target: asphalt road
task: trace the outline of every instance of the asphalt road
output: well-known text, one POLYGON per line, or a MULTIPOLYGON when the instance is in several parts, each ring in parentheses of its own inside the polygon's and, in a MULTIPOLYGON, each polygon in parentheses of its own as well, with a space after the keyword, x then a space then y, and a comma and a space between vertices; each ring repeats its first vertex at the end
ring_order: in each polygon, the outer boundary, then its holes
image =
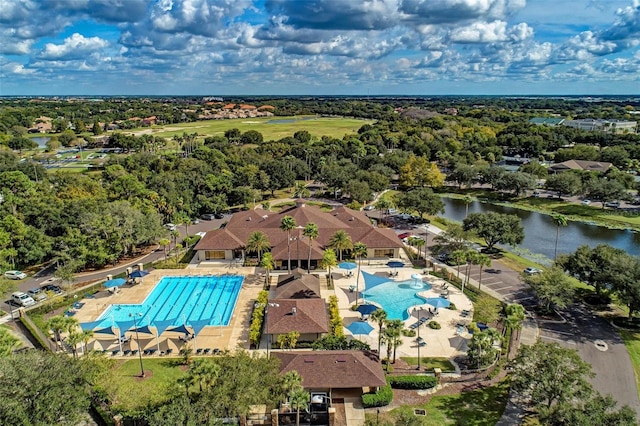
POLYGON ((590 381, 594 388, 604 395, 609 394, 620 404, 627 404, 640 415, 640 406, 634 372, 630 357, 624 343, 615 329, 604 319, 594 314, 585 306, 581 304, 576 304, 563 312, 566 322, 558 323, 539 321, 540 331, 540 339, 547 342, 555 342, 564 347, 576 350, 583 360, 591 364, 595 377, 590 381))
MULTIPOLYGON (((164 251, 161 247, 146 255, 132 261, 126 264, 111 268, 106 268, 102 270, 88 273, 80 273, 75 276, 75 281, 78 282, 92 281, 104 279, 109 275, 116 275, 125 272, 128 267, 143 263, 154 262, 164 257, 164 251)), ((27 279, 19 281, 17 285, 17 290, 25 292, 30 289, 39 287, 49 282, 53 277, 55 269, 52 265, 40 271, 27 279)), ((196 224, 188 225, 188 235, 194 235, 199 232, 205 232, 220 228, 221 225, 229 220, 230 215, 225 215, 225 219, 201 220, 196 224)), ((7 299, 0 304, 0 309, 10 313, 12 309, 7 299)), ((181 236, 179 240, 186 236, 187 227, 180 225, 177 228, 181 236)), ((13 310, 18 309, 14 305, 13 310)), ((167 250, 171 249, 168 246, 167 250)))

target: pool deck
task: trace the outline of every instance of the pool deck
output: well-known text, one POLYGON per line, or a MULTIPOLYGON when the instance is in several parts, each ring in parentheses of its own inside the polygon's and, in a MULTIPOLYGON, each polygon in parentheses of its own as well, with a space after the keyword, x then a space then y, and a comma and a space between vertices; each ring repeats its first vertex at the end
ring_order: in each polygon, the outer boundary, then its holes
MULTIPOLYGON (((244 275, 245 279, 229 324, 223 327, 215 326, 205 327, 199 335, 191 342, 192 348, 228 350, 238 348, 249 349, 248 332, 253 304, 263 287, 264 277, 256 275, 254 267, 235 267, 207 265, 203 268, 192 265, 188 269, 174 270, 153 270, 140 284, 123 286, 117 294, 111 294, 105 290, 98 293, 95 298, 82 299, 84 306, 76 311, 75 318, 80 322, 95 321, 109 305, 142 303, 157 283, 165 276, 214 275, 232 274, 244 275)), ((461 315, 462 310, 473 310, 471 301, 454 287, 450 285, 448 299, 457 306, 455 311, 441 308, 433 319, 440 323, 442 329, 432 330, 425 324, 419 327, 420 336, 427 344, 420 348, 420 357, 441 357, 450 358, 465 352, 467 342, 470 336, 465 330, 460 334, 458 324, 467 324, 471 321, 472 313, 465 317, 461 315)), ((329 297, 336 294, 345 326, 361 319, 360 314, 349 309, 355 300, 355 293, 348 288, 356 285, 355 271, 351 278, 339 269, 332 269, 336 289, 327 289, 326 280, 321 280, 321 295, 327 302, 329 297)), ((182 346, 181 333, 164 332, 157 343, 155 335, 144 333, 138 333, 141 350, 156 349, 158 355, 170 349, 177 355, 182 346)), ((120 349, 117 336, 109 334, 95 334, 88 348, 98 350, 115 351, 120 349)), ((396 349, 397 357, 408 356, 415 357, 418 353, 416 338, 403 337, 403 344, 396 349)), ((443 291, 444 281, 432 276, 425 276, 426 281, 433 285, 431 289, 418 292, 422 297, 439 297, 443 291)), ((374 330, 368 335, 355 337, 368 343, 373 349, 377 349, 378 325, 370 320, 374 330)), ((422 271, 407 267, 396 269, 398 276, 388 279, 396 281, 411 280, 411 275, 422 271)), ((372 274, 389 276, 389 267, 363 265, 362 270, 372 274)), ((127 332, 130 341, 122 345, 123 351, 138 349, 134 332, 127 332)), ((416 312, 405 321, 407 328, 418 320, 416 312)), ((431 306, 424 303, 421 316, 427 315, 431 306)), ((359 285, 361 291, 365 285, 361 275, 359 285)), ((262 350, 266 347, 266 337, 263 335, 262 350)), ((345 330, 345 335, 350 336, 349 330, 345 330)), ((272 284, 277 279, 272 276, 272 284)), ((386 351, 382 346, 383 357, 386 351)))

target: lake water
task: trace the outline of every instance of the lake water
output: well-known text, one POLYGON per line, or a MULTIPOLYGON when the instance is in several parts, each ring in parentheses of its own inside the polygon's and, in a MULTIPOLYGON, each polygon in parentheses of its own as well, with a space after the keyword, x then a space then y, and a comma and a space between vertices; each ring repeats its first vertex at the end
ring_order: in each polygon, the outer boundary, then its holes
MULTIPOLYGON (((486 213, 491 211, 499 213, 515 214, 521 218, 525 231, 525 238, 519 246, 532 254, 520 253, 526 257, 541 261, 540 255, 553 260, 557 226, 553 222, 551 216, 535 212, 474 201, 469 207, 469 213, 476 212, 486 213)), ((558 242, 558 254, 574 252, 579 246, 586 244, 593 247, 599 244, 608 244, 616 248, 621 249, 634 256, 640 256, 640 234, 629 230, 616 230, 586 223, 569 221, 567 227, 561 227, 558 242)), ((445 207, 444 218, 461 222, 465 219, 465 205, 463 200, 442 197, 445 207)))
POLYGON ((50 137, 32 137, 30 139, 37 143, 39 148, 46 148, 46 144, 50 139, 50 137))

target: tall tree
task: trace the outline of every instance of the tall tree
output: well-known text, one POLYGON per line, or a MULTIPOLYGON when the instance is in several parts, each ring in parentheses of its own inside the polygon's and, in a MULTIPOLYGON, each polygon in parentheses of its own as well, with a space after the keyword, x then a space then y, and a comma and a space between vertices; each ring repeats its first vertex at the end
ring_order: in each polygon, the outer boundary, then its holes
POLYGON ((329 281, 329 285, 333 285, 332 281, 331 268, 335 267, 338 263, 334 249, 328 248, 324 252, 323 257, 321 261, 321 265, 323 268, 327 268, 328 277, 329 281))
POLYGON ((269 286, 270 284, 270 271, 274 269, 274 261, 273 256, 270 252, 266 252, 262 257, 262 259, 260 263, 260 266, 265 269, 266 273, 266 285, 269 286))
POLYGON ((490 365, 496 358, 500 350, 496 347, 496 343, 501 341, 501 336, 495 328, 489 328, 484 331, 474 333, 471 340, 468 344, 467 356, 469 361, 470 368, 481 368, 490 365))
POLYGON ((319 230, 317 225, 313 223, 308 223, 305 227, 303 231, 303 236, 309 239, 307 271, 309 274, 310 270, 311 253, 312 251, 313 241, 319 237, 319 230))
POLYGON ((368 251, 367 245, 361 242, 356 242, 353 246, 352 254, 354 256, 358 266, 358 269, 356 279, 356 305, 359 298, 359 282, 362 258, 366 258, 368 251))
POLYGON ((558 214, 554 214, 552 217, 553 222, 556 226, 556 235, 554 249, 554 260, 557 259, 557 250, 559 238, 560 227, 566 227, 568 223, 567 218, 566 216, 558 214))
POLYGON ((353 249, 353 244, 350 235, 343 230, 337 230, 332 236, 329 241, 328 246, 334 250, 338 251, 339 255, 339 260, 342 261, 342 256, 344 251, 353 249))
POLYGON ((291 232, 297 225, 295 219, 288 215, 283 217, 281 221, 280 228, 282 231, 286 232, 287 236, 288 261, 288 272, 292 271, 291 270, 291 251, 290 247, 291 239, 291 232))
POLYGON ((310 393, 301 386, 300 386, 291 393, 289 400, 292 408, 296 409, 296 426, 300 426, 300 409, 306 409, 310 399, 310 393))
POLYGON ((463 222, 463 228, 466 230, 472 230, 480 237, 484 239, 487 246, 487 251, 492 250, 497 243, 514 245, 519 244, 524 238, 524 229, 519 217, 514 215, 490 212, 488 213, 471 213, 463 222))
POLYGON ((268 238, 266 234, 260 231, 253 231, 249 236, 246 244, 246 248, 247 252, 253 252, 257 253, 258 257, 258 263, 261 263, 262 253, 270 249, 271 245, 268 238))
POLYGON ((381 344, 383 337, 383 328, 386 323, 387 318, 387 314, 385 310, 381 309, 378 309, 370 315, 370 319, 374 322, 378 324, 378 332, 379 330, 378 337, 378 355, 381 359, 380 352, 381 348, 381 344))
POLYGON ((552 267, 545 270, 538 274, 528 275, 524 276, 524 282, 531 286, 544 308, 549 312, 554 307, 562 309, 569 305, 573 299, 575 291, 568 277, 560 267, 552 267))
POLYGON ((479 266, 479 272, 478 287, 479 291, 481 289, 482 275, 483 269, 485 266, 487 267, 491 266, 491 257, 483 253, 479 253, 474 257, 473 262, 474 264, 479 266))
POLYGON ((511 364, 512 379, 511 380, 512 388, 521 395, 528 397, 532 405, 536 408, 544 407, 549 408, 554 404, 578 400, 589 395, 592 388, 587 379, 594 376, 588 363, 582 360, 576 351, 563 348, 556 343, 548 343, 540 341, 531 346, 523 345, 518 354, 511 364))

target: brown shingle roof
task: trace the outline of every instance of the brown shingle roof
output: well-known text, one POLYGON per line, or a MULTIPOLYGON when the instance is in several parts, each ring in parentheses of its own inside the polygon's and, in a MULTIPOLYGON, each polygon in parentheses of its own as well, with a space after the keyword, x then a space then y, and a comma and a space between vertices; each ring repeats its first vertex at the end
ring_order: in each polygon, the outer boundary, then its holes
POLYGON ((374 353, 367 351, 311 351, 279 352, 275 351, 271 354, 280 360, 281 364, 280 369, 281 374, 291 371, 296 371, 302 376, 302 385, 308 389, 330 388, 335 389, 374 387, 385 386, 386 380, 382 366, 378 358, 374 353))
POLYGON ((265 330, 268 330, 268 334, 285 334, 293 331, 297 331, 302 334, 309 334, 313 333, 320 334, 329 332, 327 308, 324 299, 316 298, 314 299, 274 299, 270 300, 271 305, 268 310, 266 318, 267 324, 265 330))
POLYGON ((577 170, 597 171, 603 173, 607 171, 613 164, 608 162, 603 162, 583 160, 567 160, 567 161, 555 164, 549 168, 554 171, 577 170))
MULTIPOLYGON (((339 207, 329 212, 325 212, 318 207, 305 204, 302 200, 298 200, 297 205, 276 213, 258 209, 238 212, 233 215, 223 230, 210 231, 196 246, 195 250, 213 250, 227 248, 238 248, 243 246, 252 232, 260 231, 266 234, 272 247, 271 252, 275 260, 287 259, 288 255, 287 242, 287 234, 280 229, 280 224, 283 217, 287 215, 293 217, 298 225, 302 227, 309 223, 318 225, 319 237, 313 241, 311 259, 318 260, 322 258, 324 248, 336 231, 343 230, 349 234, 353 242, 364 242, 369 249, 382 248, 401 248, 402 244, 391 229, 384 229, 374 228, 364 213, 343 207, 339 207), (221 247, 222 241, 232 235, 234 240, 241 243, 234 247, 229 247, 228 243, 221 247), (219 233, 224 233, 226 237, 216 238, 219 233)), ((290 242, 292 259, 306 259, 308 255, 309 243, 309 238, 301 238, 299 242, 295 240, 290 242), (296 253, 299 247, 300 253, 296 253)), ((291 236, 297 238, 299 230, 295 229, 291 231, 291 236)))
POLYGON ((318 298, 320 297, 320 281, 315 275, 307 274, 303 269, 296 269, 290 274, 278 276, 278 283, 275 292, 275 299, 295 299, 318 298))

